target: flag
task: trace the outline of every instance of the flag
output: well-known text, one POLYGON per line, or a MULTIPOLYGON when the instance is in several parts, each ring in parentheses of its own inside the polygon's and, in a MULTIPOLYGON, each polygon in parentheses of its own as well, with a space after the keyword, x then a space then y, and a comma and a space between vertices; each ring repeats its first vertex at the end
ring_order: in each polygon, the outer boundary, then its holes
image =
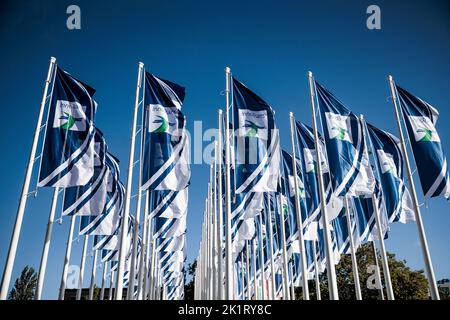
POLYGON ((444 154, 440 138, 435 127, 439 114, 438 110, 423 100, 398 86, 395 87, 397 91, 407 130, 416 163, 423 192, 426 198, 436 197, 442 195, 448 199, 450 195, 450 178, 446 158, 444 154))
POLYGON ((236 129, 234 149, 235 163, 235 181, 236 193, 261 192, 277 191, 277 183, 279 175, 280 160, 279 141, 279 134, 274 122, 274 113, 271 107, 243 84, 233 77, 232 96, 234 120, 234 126, 236 129))
POLYGON ((329 167, 334 193, 343 196, 349 191, 360 173, 360 166, 364 148, 364 144, 362 132, 362 127, 358 117, 351 112, 325 88, 316 82, 316 87, 319 109, 323 125, 324 135, 329 167))
POLYGON ((149 200, 150 204, 150 208, 154 208, 150 213, 150 218, 156 217, 167 218, 167 219, 174 218, 179 218, 186 214, 187 210, 188 202, 188 187, 179 191, 169 190, 156 190, 151 192, 151 195, 149 200))
POLYGON ((189 154, 190 149, 188 136, 185 129, 186 121, 185 117, 181 111, 181 106, 184 100, 185 92, 185 88, 166 80, 159 78, 147 72, 145 74, 144 117, 143 139, 144 143, 143 149, 142 189, 159 190, 173 190, 178 191, 187 187, 190 181, 189 154))
POLYGON ((415 220, 412 200, 408 190, 404 183, 403 164, 403 155, 400 146, 400 140, 396 137, 389 133, 367 123, 367 128, 374 151, 374 155, 376 166, 379 176, 383 201, 383 205, 386 211, 389 223, 398 221, 404 223, 410 222, 415 220))
POLYGON ((66 187, 86 185, 94 174, 94 137, 95 133, 94 120, 97 104, 92 98, 95 90, 75 78, 57 66, 52 97, 50 102, 44 140, 38 187, 66 187))

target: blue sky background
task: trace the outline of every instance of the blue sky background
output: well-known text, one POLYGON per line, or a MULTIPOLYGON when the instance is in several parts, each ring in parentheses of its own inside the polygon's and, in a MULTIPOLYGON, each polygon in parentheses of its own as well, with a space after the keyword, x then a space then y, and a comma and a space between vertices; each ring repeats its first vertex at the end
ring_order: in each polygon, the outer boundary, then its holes
MULTIPOLYGON (((315 77, 356 113, 363 113, 369 122, 397 134, 386 78, 391 73, 397 82, 439 109, 440 119, 437 126, 445 151, 450 155, 450 94, 449 85, 450 63, 450 7, 447 1, 282 1, 236 1, 162 1, 2 1, 0 5, 0 92, 3 122, 0 128, 0 145, 2 152, 0 171, 0 274, 3 270, 49 59, 55 55, 60 66, 98 90, 95 97, 99 105, 96 124, 104 133, 111 151, 121 159, 122 177, 126 176, 131 120, 138 61, 143 61, 149 71, 187 87, 187 93, 183 109, 192 130, 194 121, 202 121, 204 129, 216 126, 216 109, 223 105, 224 67, 230 66, 234 74, 274 107, 284 148, 289 148, 288 111, 294 111, 296 119, 311 124, 306 71, 313 70, 315 77), (66 28, 66 7, 71 4, 80 5, 82 15, 82 30, 70 31, 66 28), (366 9, 371 3, 381 6, 382 30, 371 31, 366 28, 366 9)), ((37 199, 29 198, 19 244, 12 282, 27 263, 38 269, 52 190, 40 189, 37 199)), ((432 199, 423 208, 423 216, 437 279, 450 277, 449 234, 450 219, 448 203, 442 199, 432 199)), ((189 262, 197 255, 208 174, 208 165, 193 165, 189 207, 187 253, 189 262)), ((415 224, 392 226, 387 248, 415 269, 424 268, 415 224)), ((62 225, 55 225, 43 298, 57 298, 69 221, 65 219, 62 225)), ((71 264, 79 264, 82 244, 75 241, 71 264)), ((91 270, 91 256, 87 260, 87 269, 91 270)), ((85 287, 90 279, 85 276, 85 287)))

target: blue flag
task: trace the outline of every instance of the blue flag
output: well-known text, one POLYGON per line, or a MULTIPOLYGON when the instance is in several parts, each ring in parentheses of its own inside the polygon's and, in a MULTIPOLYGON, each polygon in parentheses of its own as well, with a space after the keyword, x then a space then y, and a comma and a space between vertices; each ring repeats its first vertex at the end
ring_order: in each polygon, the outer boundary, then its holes
POLYGON ((159 190, 182 190, 188 186, 190 179, 189 156, 189 140, 185 129, 186 121, 185 117, 181 111, 181 106, 184 100, 185 92, 185 88, 169 81, 164 80, 146 72, 145 77, 143 133, 144 144, 143 149, 142 189, 159 190))
POLYGON ((360 167, 364 151, 364 144, 361 124, 357 116, 351 112, 325 88, 316 82, 318 103, 322 121, 329 166, 334 193, 337 195, 344 195, 349 191, 358 179, 360 172, 360 167))
POLYGON ((94 173, 94 137, 95 133, 94 118, 97 104, 92 98, 95 90, 84 84, 57 66, 53 91, 49 109, 38 184, 39 187, 67 187, 84 185, 89 182, 94 173))
POLYGON ((418 97, 401 88, 396 86, 400 103, 403 113, 414 156, 416 163, 423 192, 426 198, 436 197, 442 195, 448 199, 450 195, 450 178, 446 158, 443 151, 441 141, 436 129, 436 125, 439 113, 437 109, 418 97))
POLYGON ((389 223, 398 221, 404 223, 414 221, 414 213, 412 200, 408 190, 404 183, 403 164, 403 155, 401 151, 399 139, 391 134, 367 123, 367 128, 373 148, 376 166, 379 176, 384 207, 386 211, 389 223))
POLYGON ((279 135, 274 122, 274 113, 272 109, 268 104, 239 81, 233 78, 232 94, 235 134, 234 152, 235 176, 235 193, 262 192, 267 192, 276 191, 279 174, 280 160, 279 135))

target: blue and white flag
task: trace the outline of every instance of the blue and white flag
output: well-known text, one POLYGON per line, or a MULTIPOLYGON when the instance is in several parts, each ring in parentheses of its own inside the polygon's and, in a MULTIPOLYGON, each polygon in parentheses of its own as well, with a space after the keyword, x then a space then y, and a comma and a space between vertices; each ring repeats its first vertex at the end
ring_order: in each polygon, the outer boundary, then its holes
POLYGON ((343 196, 348 192, 355 182, 360 172, 360 166, 363 155, 364 146, 362 126, 357 116, 351 112, 335 97, 326 89, 315 81, 316 86, 317 98, 323 126, 326 149, 334 194, 343 196))
POLYGON ((95 90, 79 81, 57 66, 52 97, 50 103, 40 169, 38 187, 63 187, 82 186, 89 182, 94 173, 94 120, 97 104, 92 98, 95 90))
POLYGON ((160 218, 154 218, 154 232, 153 239, 161 238, 165 238, 174 237, 180 236, 186 233, 186 223, 187 213, 177 218, 172 218, 168 219, 159 217, 160 218))
POLYGON ((173 190, 178 191, 187 187, 190 181, 189 152, 189 137, 185 129, 186 121, 185 117, 181 111, 181 106, 184 100, 185 92, 185 88, 166 80, 164 80, 146 72, 145 77, 143 133, 144 145, 142 149, 143 155, 142 184, 142 189, 159 190, 173 190))
POLYGON ((179 191, 169 190, 156 190, 151 192, 151 195, 149 200, 150 204, 150 208, 153 208, 149 215, 150 218, 157 217, 170 219, 171 218, 179 218, 186 214, 188 205, 188 188, 179 191))
POLYGON ((71 216, 76 214, 82 216, 95 216, 101 214, 105 206, 108 189, 108 181, 110 179, 110 171, 106 162, 107 145, 102 133, 96 128, 94 140, 95 140, 94 165, 94 173, 90 181, 83 186, 70 187, 65 189, 63 205, 63 216, 67 215, 71 216))
POLYGON ((398 221, 404 223, 410 222, 415 220, 412 200, 408 190, 404 183, 403 164, 403 155, 400 146, 400 140, 396 137, 389 133, 367 123, 367 128, 374 151, 374 156, 376 160, 376 168, 379 174, 383 204, 386 211, 389 223, 398 221))
POLYGON ((235 193, 263 192, 272 192, 277 191, 277 184, 279 176, 280 160, 279 134, 274 122, 274 112, 268 104, 239 81, 233 78, 232 93, 235 134, 234 154, 235 172, 235 193))
POLYGON ((438 110, 420 98, 397 86, 396 88, 403 113, 414 156, 416 163, 423 192, 426 198, 441 196, 449 198, 450 194, 450 177, 446 158, 444 154, 440 138, 435 127, 439 114, 438 110))

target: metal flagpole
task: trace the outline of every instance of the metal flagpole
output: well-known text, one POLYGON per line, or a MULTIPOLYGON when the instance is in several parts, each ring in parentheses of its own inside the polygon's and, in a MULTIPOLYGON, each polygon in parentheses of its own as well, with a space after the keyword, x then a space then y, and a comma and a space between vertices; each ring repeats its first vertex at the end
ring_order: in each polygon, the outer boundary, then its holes
MULTIPOLYGON (((147 228, 148 228, 147 232, 146 249, 145 264, 144 268, 143 283, 143 290, 144 292, 143 297, 144 301, 149 299, 148 294, 149 296, 149 282, 151 263, 151 258, 150 253, 151 255, 152 239, 152 223, 153 219, 150 215, 148 218, 149 219, 147 228)), ((152 193, 150 191, 150 202, 152 197, 152 193)))
POLYGON ((210 289, 210 299, 214 301, 214 280, 216 272, 214 265, 214 236, 215 232, 214 231, 214 215, 213 192, 213 175, 214 177, 213 170, 214 167, 212 163, 210 166, 210 180, 209 207, 209 222, 208 226, 209 230, 209 244, 210 266, 210 278, 209 282, 210 286, 209 291, 210 289))
POLYGON ((212 274, 211 275, 210 254, 210 245, 209 234, 210 230, 209 221, 209 203, 210 187, 210 183, 208 183, 208 195, 206 200, 205 201, 205 233, 206 239, 205 237, 206 265, 206 289, 207 291, 206 296, 209 301, 211 299, 210 292, 210 281, 212 274))
POLYGON ((222 127, 223 119, 222 110, 218 109, 218 142, 217 147, 218 151, 217 156, 217 171, 219 172, 217 182, 217 200, 218 232, 218 244, 219 242, 218 251, 218 264, 219 286, 219 294, 218 299, 223 301, 224 297, 224 289, 223 266, 223 253, 222 249, 223 243, 223 213, 222 190, 222 127))
POLYGON ((150 301, 155 299, 154 293, 155 295, 155 276, 154 278, 155 273, 155 269, 156 261, 155 254, 156 250, 155 249, 156 244, 155 243, 155 238, 154 240, 152 236, 151 241, 152 248, 151 255, 150 267, 149 278, 149 297, 150 301))
MULTIPOLYGON (((132 245, 132 250, 129 280, 127 295, 127 300, 134 300, 134 290, 136 274, 136 264, 138 256, 138 244, 139 232, 141 204, 142 193, 141 189, 142 179, 142 153, 144 141, 143 142, 144 136, 143 132, 144 130, 144 113, 142 110, 141 115, 141 126, 139 130, 141 139, 139 154, 139 161, 138 184, 138 190, 136 198, 136 210, 134 224, 133 240, 132 245)), ((137 300, 139 297, 139 281, 138 284, 138 291, 137 300)), ((145 87, 143 90, 145 95, 145 87)), ((145 212, 144 214, 144 222, 145 220, 145 212)), ((141 257, 143 256, 141 253, 141 257)))
POLYGON ((440 300, 439 294, 437 286, 427 241, 419 205, 418 198, 416 192, 406 146, 405 140, 403 134, 399 112, 397 103, 398 99, 396 92, 394 80, 390 74, 388 78, 395 115, 398 128, 401 145, 404 156, 405 164, 409 182, 412 197, 414 205, 415 218, 418 230, 425 267, 429 285, 430 293, 433 300, 440 300))
POLYGON ((289 264, 290 266, 291 283, 290 287, 291 293, 290 291, 291 296, 291 300, 295 300, 295 281, 294 276, 293 263, 294 263, 293 259, 291 259, 289 264))
POLYGON ((378 238, 380 244, 380 248, 381 258, 383 269, 383 273, 387 292, 388 300, 395 300, 390 273, 389 265, 388 263, 386 250, 385 248, 383 235, 381 230, 380 213, 377 201, 374 195, 372 195, 372 204, 375 211, 375 217, 377 230, 378 238))
POLYGON ((241 264, 240 272, 241 274, 241 288, 242 292, 241 296, 241 300, 245 300, 245 286, 244 279, 245 281, 244 268, 244 263, 243 250, 242 250, 240 255, 241 259, 240 258, 241 264))
POLYGON ((345 208, 346 212, 345 212, 347 224, 351 253, 352 267, 353 271, 355 291, 357 301, 358 300, 362 300, 362 296, 360 284, 359 274, 357 261, 356 256, 356 252, 354 244, 352 225, 350 217, 350 207, 349 205, 347 196, 344 197, 345 204, 345 208))
POLYGON ((270 193, 266 193, 267 203, 268 213, 268 217, 269 239, 269 247, 271 271, 271 299, 275 301, 276 293, 275 268, 273 252, 273 235, 272 216, 272 212, 270 204, 270 193))
POLYGON ((65 257, 62 275, 61 280, 59 295, 59 300, 64 300, 68 270, 71 253, 72 245, 72 241, 74 229, 75 219, 75 215, 71 216, 71 217, 69 230, 66 247, 65 257))
POLYGON ((261 286, 261 291, 262 299, 260 300, 265 300, 266 298, 265 277, 265 272, 264 255, 264 251, 263 247, 264 247, 263 243, 262 226, 262 210, 259 215, 259 252, 261 264, 261 273, 260 271, 261 277, 261 282, 260 280, 261 286))
POLYGON ((91 279, 89 291, 89 300, 93 300, 94 291, 95 283, 96 272, 97 266, 97 259, 98 251, 96 250, 94 250, 93 257, 93 262, 92 266, 91 279))
POLYGON ((106 282, 107 268, 107 263, 105 262, 101 263, 103 264, 102 283, 100 294, 100 296, 99 300, 104 300, 105 286, 106 282))
POLYGON ((247 300, 251 300, 250 281, 250 256, 248 240, 245 240, 246 259, 246 289, 247 287, 246 294, 247 300))
POLYGON ((84 235, 83 247, 82 252, 80 267, 79 279, 78 283, 78 287, 77 291, 76 300, 80 300, 81 298, 82 290, 83 286, 84 274, 85 266, 86 254, 88 243, 88 236, 86 235, 84 235))
MULTIPOLYGON (((382 229, 381 225, 380 214, 381 214, 379 209, 377 200, 374 195, 371 196, 372 204, 374 209, 376 225, 377 233, 380 244, 380 249, 381 253, 382 263, 384 274, 386 289, 389 300, 395 300, 390 273, 384 242, 384 236, 382 233, 382 229)), ((367 144, 368 140, 366 137, 366 126, 365 121, 363 115, 360 115, 360 120, 363 127, 363 136, 367 144)))
POLYGON ((258 296, 257 291, 258 293, 257 286, 257 274, 256 255, 256 245, 255 238, 254 238, 250 241, 252 241, 252 253, 253 271, 253 281, 254 291, 253 289, 254 296, 254 300, 258 300, 258 296))
POLYGON ((107 300, 112 300, 113 298, 113 294, 114 278, 114 273, 115 273, 112 269, 112 260, 110 263, 110 282, 109 295, 109 299, 107 300))
POLYGON ((376 268, 377 276, 377 280, 380 287, 379 289, 381 296, 381 300, 385 300, 384 295, 383 288, 381 279, 381 275, 378 260, 377 253, 375 243, 375 241, 372 241, 372 245, 374 257, 376 268))
POLYGON ((290 300, 289 286, 288 279, 288 262, 286 248, 285 222, 284 212, 283 210, 282 203, 280 197, 280 195, 278 195, 279 211, 280 216, 281 228, 282 247, 283 265, 283 296, 284 300, 290 300))
POLYGON ((214 290, 214 300, 219 300, 219 296, 220 286, 219 288, 220 279, 218 261, 220 250, 219 251, 220 246, 219 237, 220 230, 218 222, 217 207, 217 200, 218 196, 217 189, 217 179, 218 173, 217 175, 218 151, 218 144, 215 140, 214 151, 215 149, 214 156, 214 163, 213 186, 213 217, 214 225, 213 223, 214 251, 213 261, 214 273, 213 271, 214 277, 214 282, 213 286, 214 290))
POLYGON ((138 279, 137 290, 138 288, 137 295, 137 299, 142 301, 144 290, 144 274, 147 246, 148 248, 147 237, 147 224, 148 218, 149 202, 150 198, 149 193, 151 192, 147 190, 145 194, 143 220, 142 233, 143 231, 142 242, 142 246, 139 264, 138 279))
POLYGON ((324 185, 322 173, 321 153, 319 147, 319 142, 317 126, 315 105, 314 98, 315 93, 313 79, 313 74, 309 70, 308 75, 310 100, 312 112, 312 120, 315 147, 317 156, 317 167, 318 183, 323 225, 326 251, 327 274, 328 278, 329 294, 330 300, 338 300, 339 298, 337 286, 336 274, 333 253, 330 229, 326 207, 325 203, 326 199, 325 198, 324 185))
POLYGON ((35 294, 35 299, 40 300, 41 298, 45 275, 48 257, 52 233, 52 229, 59 195, 60 190, 57 186, 54 190, 51 207, 47 225, 46 233, 44 243, 43 249, 41 257, 40 266, 38 274, 38 282, 35 294))
POLYGON ((130 142, 130 147, 128 168, 127 177, 127 184, 126 188, 124 209, 122 222, 120 242, 119 258, 117 272, 115 299, 118 300, 122 300, 123 288, 123 279, 126 256, 126 242, 128 227, 128 220, 130 213, 130 204, 132 188, 133 167, 134 163, 135 144, 137 120, 139 106, 141 102, 139 100, 140 90, 142 83, 144 64, 140 61, 138 68, 138 72, 136 89, 134 110, 132 124, 130 142))
POLYGON ((292 112, 289 113, 290 121, 290 134, 292 149, 292 163, 294 179, 294 186, 295 208, 297 220, 298 235, 298 239, 300 247, 300 253, 302 273, 302 286, 303 300, 309 300, 309 293, 308 280, 306 275, 307 271, 306 252, 303 231, 303 225, 300 206, 300 196, 298 191, 299 189, 297 178, 298 177, 296 164, 297 160, 296 155, 296 151, 294 135, 295 128, 294 121, 294 117, 292 112))
POLYGON ((233 296, 233 281, 232 254, 231 231, 231 192, 230 169, 231 164, 230 145, 230 130, 229 125, 230 119, 229 115, 230 101, 230 92, 231 72, 229 67, 225 67, 225 72, 226 79, 225 92, 226 101, 225 112, 225 117, 226 121, 225 128, 225 177, 225 205, 226 209, 225 220, 226 227, 225 238, 225 251, 226 261, 225 278, 226 290, 225 299, 231 300, 233 296))
POLYGON ((51 80, 54 68, 56 64, 56 59, 51 56, 47 77, 46 79, 36 125, 28 162, 24 181, 18 207, 16 218, 8 252, 7 258, 2 279, 0 295, 0 300, 6 300, 14 264, 24 214, 30 183, 32 177, 33 167, 35 160, 36 151, 38 143, 44 111, 48 96, 47 95, 48 90, 51 80))
POLYGON ((319 271, 318 266, 317 257, 316 240, 313 240, 313 249, 314 255, 313 253, 314 262, 315 276, 316 294, 316 300, 321 300, 321 293, 320 284, 319 271))

